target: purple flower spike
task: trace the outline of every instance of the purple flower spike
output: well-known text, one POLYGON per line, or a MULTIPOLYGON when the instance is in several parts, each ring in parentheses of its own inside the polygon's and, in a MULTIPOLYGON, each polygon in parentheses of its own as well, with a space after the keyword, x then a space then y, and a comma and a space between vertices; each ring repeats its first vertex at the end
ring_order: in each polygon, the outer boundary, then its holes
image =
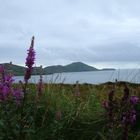
POLYGON ((132 123, 133 125, 136 121, 136 114, 133 114, 130 118, 131 125, 132 123))
POLYGON ((26 59, 26 63, 25 63, 27 67, 26 70, 26 72, 24 78, 26 82, 30 79, 33 67, 34 61, 35 61, 35 57, 34 44, 34 36, 33 36, 31 41, 31 45, 28 51, 28 55, 26 59))
POLYGON ((9 87, 5 85, 1 85, 0 90, 1 94, 0 95, 0 100, 5 101, 6 101, 9 95, 10 91, 9 87))
POLYGON ((138 102, 139 98, 136 96, 131 96, 130 101, 130 102, 132 105, 136 105, 138 102))
MULTIPOLYGON (((33 66, 35 58, 35 52, 33 46, 31 46, 28 51, 28 55, 26 59, 26 66, 30 68, 33 66)), ((33 40, 32 39, 32 41, 33 41, 33 40)))
POLYGON ((26 82, 27 81, 30 79, 32 71, 32 68, 27 68, 26 71, 24 78, 26 82))
POLYGON ((24 95, 23 94, 22 90, 21 89, 17 89, 13 91, 13 95, 15 98, 16 104, 19 105, 20 105, 21 101, 22 100, 24 95))
POLYGON ((14 80, 13 79, 12 75, 8 74, 4 77, 6 85, 9 87, 11 86, 14 80))

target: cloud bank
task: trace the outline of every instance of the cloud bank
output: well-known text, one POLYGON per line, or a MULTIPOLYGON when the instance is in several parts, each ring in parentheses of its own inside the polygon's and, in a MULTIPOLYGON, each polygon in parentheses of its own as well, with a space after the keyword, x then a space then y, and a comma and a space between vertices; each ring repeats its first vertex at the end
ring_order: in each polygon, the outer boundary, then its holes
POLYGON ((30 44, 30 40, 33 34, 36 38, 35 43, 35 47, 37 55, 36 65, 42 65, 46 66, 56 64, 66 64, 70 63, 74 61, 81 61, 91 65, 96 66, 100 68, 104 67, 108 67, 123 68, 140 66, 140 13, 140 7, 139 9, 140 1, 138 0, 105 0, 60 0, 29 0, 13 0, 11 1, 5 0, 1 1, 0 10, 0 62, 7 62, 11 61, 17 64, 24 65, 24 60, 26 56, 26 51, 30 44))

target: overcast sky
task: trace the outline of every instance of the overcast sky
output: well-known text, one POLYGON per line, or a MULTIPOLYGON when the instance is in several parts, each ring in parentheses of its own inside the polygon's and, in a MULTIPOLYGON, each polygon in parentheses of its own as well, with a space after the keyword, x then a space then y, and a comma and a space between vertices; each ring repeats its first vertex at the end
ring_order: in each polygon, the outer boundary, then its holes
POLYGON ((80 61, 89 64, 98 68, 108 67, 123 68, 139 68, 140 66, 140 0, 0 0, 0 63, 5 62, 9 62, 11 61, 16 64, 23 65, 26 57, 26 53, 29 46, 32 35, 36 36, 35 37, 36 65, 41 65, 46 66, 56 64, 60 64, 64 65, 76 61, 80 61))

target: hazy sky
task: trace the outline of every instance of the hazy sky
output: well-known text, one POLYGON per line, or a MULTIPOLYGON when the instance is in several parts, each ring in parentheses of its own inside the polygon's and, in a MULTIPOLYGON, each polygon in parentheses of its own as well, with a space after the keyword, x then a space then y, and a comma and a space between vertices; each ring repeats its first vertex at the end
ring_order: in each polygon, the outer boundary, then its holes
POLYGON ((96 67, 99 68, 105 67, 126 68, 132 67, 136 68, 140 66, 140 0, 0 0, 0 63, 4 62, 8 62, 12 61, 13 63, 23 65, 26 57, 26 51, 30 44, 30 40, 33 34, 35 37, 36 61, 36 65, 41 65, 46 66, 56 64, 60 64, 64 65, 70 63, 74 61, 81 61, 96 67))

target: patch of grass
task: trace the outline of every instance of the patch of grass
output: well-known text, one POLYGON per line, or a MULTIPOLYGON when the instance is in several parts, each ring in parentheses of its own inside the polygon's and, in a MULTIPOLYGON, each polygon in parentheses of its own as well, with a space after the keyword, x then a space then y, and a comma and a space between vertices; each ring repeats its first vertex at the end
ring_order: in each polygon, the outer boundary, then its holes
MULTIPOLYGON (((76 85, 52 84, 44 84, 44 91, 42 95, 39 99, 36 99, 36 84, 28 84, 27 91, 28 97, 25 104, 24 113, 24 128, 23 139, 32 140, 30 139, 46 140, 44 139, 51 140, 55 139, 66 140, 82 140, 91 139, 99 140, 108 138, 108 132, 107 127, 108 129, 107 123, 108 124, 107 116, 103 107, 102 106, 102 102, 108 98, 108 92, 114 85, 110 85, 106 84, 102 85, 79 85, 80 96, 75 96, 75 91, 76 85), (57 110, 61 112, 61 116, 58 120, 56 114, 57 110)), ((129 137, 132 139, 138 139, 139 135, 139 129, 140 127, 138 123, 140 121, 137 117, 137 123, 131 130, 129 137)), ((123 86, 115 85, 115 98, 120 99, 123 95, 123 86)), ((135 86, 130 84, 129 87, 132 95, 136 95, 139 96, 140 85, 135 86)), ((18 120, 13 123, 13 130, 18 133, 18 126, 16 126, 18 120)), ((1 116, 0 128, 1 133, 3 129, 2 115, 1 116)), ((17 118, 19 114, 17 111, 14 115, 15 118, 11 117, 13 119, 17 118)), ((120 130, 116 132, 119 138, 113 138, 120 140, 119 133, 120 130)), ((20 86, 19 84, 15 84, 14 87, 20 86)), ((139 104, 136 109, 139 110, 139 104)), ((138 115, 139 118, 139 112, 138 115)), ((2 113, 2 109, 1 112, 2 113)))

